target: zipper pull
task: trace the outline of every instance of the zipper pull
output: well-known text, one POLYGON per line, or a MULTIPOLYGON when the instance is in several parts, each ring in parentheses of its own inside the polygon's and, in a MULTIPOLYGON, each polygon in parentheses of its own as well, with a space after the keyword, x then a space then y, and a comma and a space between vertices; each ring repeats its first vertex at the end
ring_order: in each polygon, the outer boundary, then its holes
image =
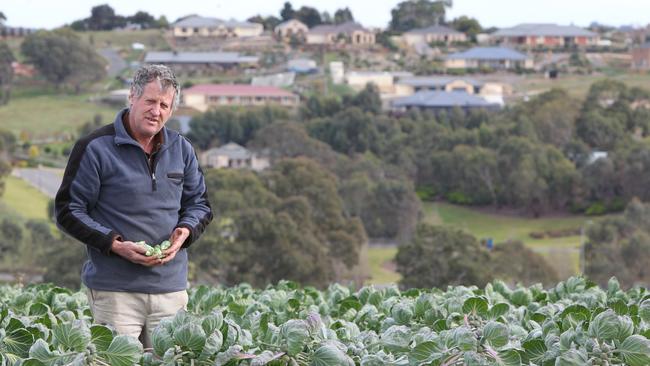
POLYGON ((155 173, 152 172, 152 190, 155 191, 157 190, 156 182, 156 178, 155 173))

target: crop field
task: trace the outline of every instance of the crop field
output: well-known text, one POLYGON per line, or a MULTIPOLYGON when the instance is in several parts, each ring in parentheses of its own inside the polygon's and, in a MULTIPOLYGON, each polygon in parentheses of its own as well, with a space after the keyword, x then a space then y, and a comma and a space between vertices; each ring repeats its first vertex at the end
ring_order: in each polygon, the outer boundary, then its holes
POLYGON ((188 309, 164 320, 153 331, 153 349, 146 349, 134 338, 115 334, 109 327, 93 323, 84 293, 47 285, 24 287, 0 287, 0 364, 30 366, 53 365, 98 365, 127 366, 134 365, 312 365, 316 366, 367 365, 625 365, 638 366, 650 364, 650 295, 645 287, 623 291, 613 278, 604 290, 580 277, 573 277, 546 291, 539 286, 510 288, 497 280, 482 289, 474 287, 450 287, 445 291, 437 289, 412 289, 401 291, 395 287, 377 288, 367 286, 356 291, 334 283, 323 291, 286 281, 259 291, 245 284, 229 288, 200 286, 190 289, 188 309))

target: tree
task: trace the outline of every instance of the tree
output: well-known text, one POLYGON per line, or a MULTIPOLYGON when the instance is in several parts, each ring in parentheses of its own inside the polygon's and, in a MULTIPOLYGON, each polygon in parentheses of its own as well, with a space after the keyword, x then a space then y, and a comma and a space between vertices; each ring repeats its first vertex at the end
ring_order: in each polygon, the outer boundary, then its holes
POLYGON ((67 85, 73 86, 78 93, 85 84, 98 81, 106 76, 106 62, 95 51, 91 46, 85 43, 72 31, 64 29, 53 31, 40 31, 26 37, 21 46, 21 51, 27 58, 29 62, 33 63, 42 75, 59 89, 67 85))
POLYGON ((312 161, 305 159, 290 159, 275 164, 272 169, 259 176, 251 172, 230 170, 210 170, 206 172, 206 181, 215 210, 220 216, 215 225, 209 226, 201 238, 201 244, 192 248, 197 254, 192 256, 205 274, 229 284, 245 281, 258 287, 284 279, 289 279, 322 287, 332 280, 340 279, 340 274, 358 263, 360 247, 365 241, 365 233, 358 219, 345 217, 341 200, 336 191, 336 181, 332 175, 312 161))
POLYGON ((556 284, 559 279, 557 273, 554 268, 550 266, 543 256, 528 248, 521 241, 513 241, 515 242, 498 243, 491 252, 491 258, 492 272, 496 278, 513 283, 519 283, 529 286, 540 282, 547 286, 556 284))
POLYGON ((358 107, 365 112, 369 112, 375 114, 381 113, 382 108, 382 104, 380 96, 378 87, 373 83, 367 83, 363 90, 350 99, 348 105, 358 107))
POLYGON ((638 284, 650 284, 650 261, 647 254, 650 250, 650 204, 644 203, 637 199, 633 199, 627 206, 623 216, 605 219, 590 226, 587 231, 588 240, 584 247, 585 273, 588 277, 603 287, 611 276, 616 276, 622 286, 629 287, 638 284))
POLYGON ((16 253, 20 247, 23 239, 23 231, 21 226, 13 220, 6 218, 5 217, 0 225, 0 233, 2 234, 2 238, 0 240, 0 252, 4 256, 10 253, 16 253))
POLYGON ((450 24, 452 28, 460 32, 464 33, 472 39, 475 40, 476 35, 482 32, 482 27, 477 19, 468 17, 464 15, 454 19, 450 24))
POLYGON ((159 25, 155 18, 150 14, 144 11, 137 11, 133 16, 127 17, 127 21, 133 24, 138 24, 144 29, 153 28, 157 28, 159 25))
POLYGON ((274 16, 272 16, 262 17, 261 15, 257 15, 246 20, 250 22, 262 24, 265 30, 267 30, 273 32, 275 27, 282 22, 281 21, 280 19, 274 16))
POLYGON ((421 28, 433 25, 445 23, 445 16, 446 8, 451 6, 451 0, 445 0, 433 1, 429 0, 407 0, 399 3, 396 7, 391 10, 390 30, 397 32, 404 32, 416 28, 421 28))
POLYGON ((302 6, 294 15, 294 17, 302 22, 310 28, 318 25, 322 23, 321 15, 318 10, 312 7, 302 6))
POLYGON ((286 1, 280 13, 283 23, 285 21, 287 21, 295 18, 295 11, 292 6, 290 2, 286 1))
POLYGON ((419 223, 413 240, 399 246, 395 259, 397 266, 397 271, 403 276, 399 286, 406 288, 417 287, 422 288, 429 287, 443 287, 451 285, 475 285, 482 287, 493 279, 489 262, 490 258, 489 252, 479 244, 475 237, 454 228, 419 223))
POLYGON ((117 18, 114 9, 107 4, 95 6, 91 9, 91 15, 88 20, 89 30, 111 30, 116 27, 116 22, 117 18))
POLYGON ((1 10, 0 13, 0 27, 4 26, 4 23, 7 19, 5 15, 1 10))
POLYGON ((191 131, 186 135, 196 144, 203 149, 231 142, 237 143, 241 145, 246 145, 254 136, 257 130, 274 122, 275 121, 287 118, 287 111, 281 108, 273 107, 260 107, 258 108, 236 109, 215 109, 193 118, 190 122, 191 131))
POLYGON ((1 42, 0 45, 0 105, 4 105, 8 103, 10 98, 11 88, 14 74, 12 64, 16 60, 11 50, 6 42, 1 42))
POLYGON ((335 24, 342 24, 348 22, 354 21, 354 17, 351 11, 348 7, 346 7, 341 9, 337 9, 334 14, 334 19, 333 19, 335 24))

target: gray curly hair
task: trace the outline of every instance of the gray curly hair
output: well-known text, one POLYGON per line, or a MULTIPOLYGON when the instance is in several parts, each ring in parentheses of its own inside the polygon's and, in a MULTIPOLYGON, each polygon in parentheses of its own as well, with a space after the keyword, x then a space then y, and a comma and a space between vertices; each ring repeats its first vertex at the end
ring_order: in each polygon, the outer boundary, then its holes
POLYGON ((143 95, 145 86, 149 83, 155 80, 158 80, 163 90, 165 90, 170 87, 173 87, 175 92, 174 98, 172 104, 172 110, 176 109, 180 100, 180 87, 176 78, 172 70, 167 66, 159 64, 149 64, 141 66, 135 73, 131 87, 131 94, 138 98, 143 95))

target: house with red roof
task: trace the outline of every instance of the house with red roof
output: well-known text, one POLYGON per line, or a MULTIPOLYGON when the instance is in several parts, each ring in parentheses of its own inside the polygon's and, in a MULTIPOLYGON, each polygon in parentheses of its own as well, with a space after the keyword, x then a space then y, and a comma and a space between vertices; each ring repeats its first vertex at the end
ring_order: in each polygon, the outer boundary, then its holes
POLYGON ((257 106, 274 105, 293 108, 299 106, 299 96, 280 88, 269 86, 260 86, 240 84, 199 84, 187 89, 182 92, 184 105, 198 110, 204 112, 212 108, 227 106, 257 106))

